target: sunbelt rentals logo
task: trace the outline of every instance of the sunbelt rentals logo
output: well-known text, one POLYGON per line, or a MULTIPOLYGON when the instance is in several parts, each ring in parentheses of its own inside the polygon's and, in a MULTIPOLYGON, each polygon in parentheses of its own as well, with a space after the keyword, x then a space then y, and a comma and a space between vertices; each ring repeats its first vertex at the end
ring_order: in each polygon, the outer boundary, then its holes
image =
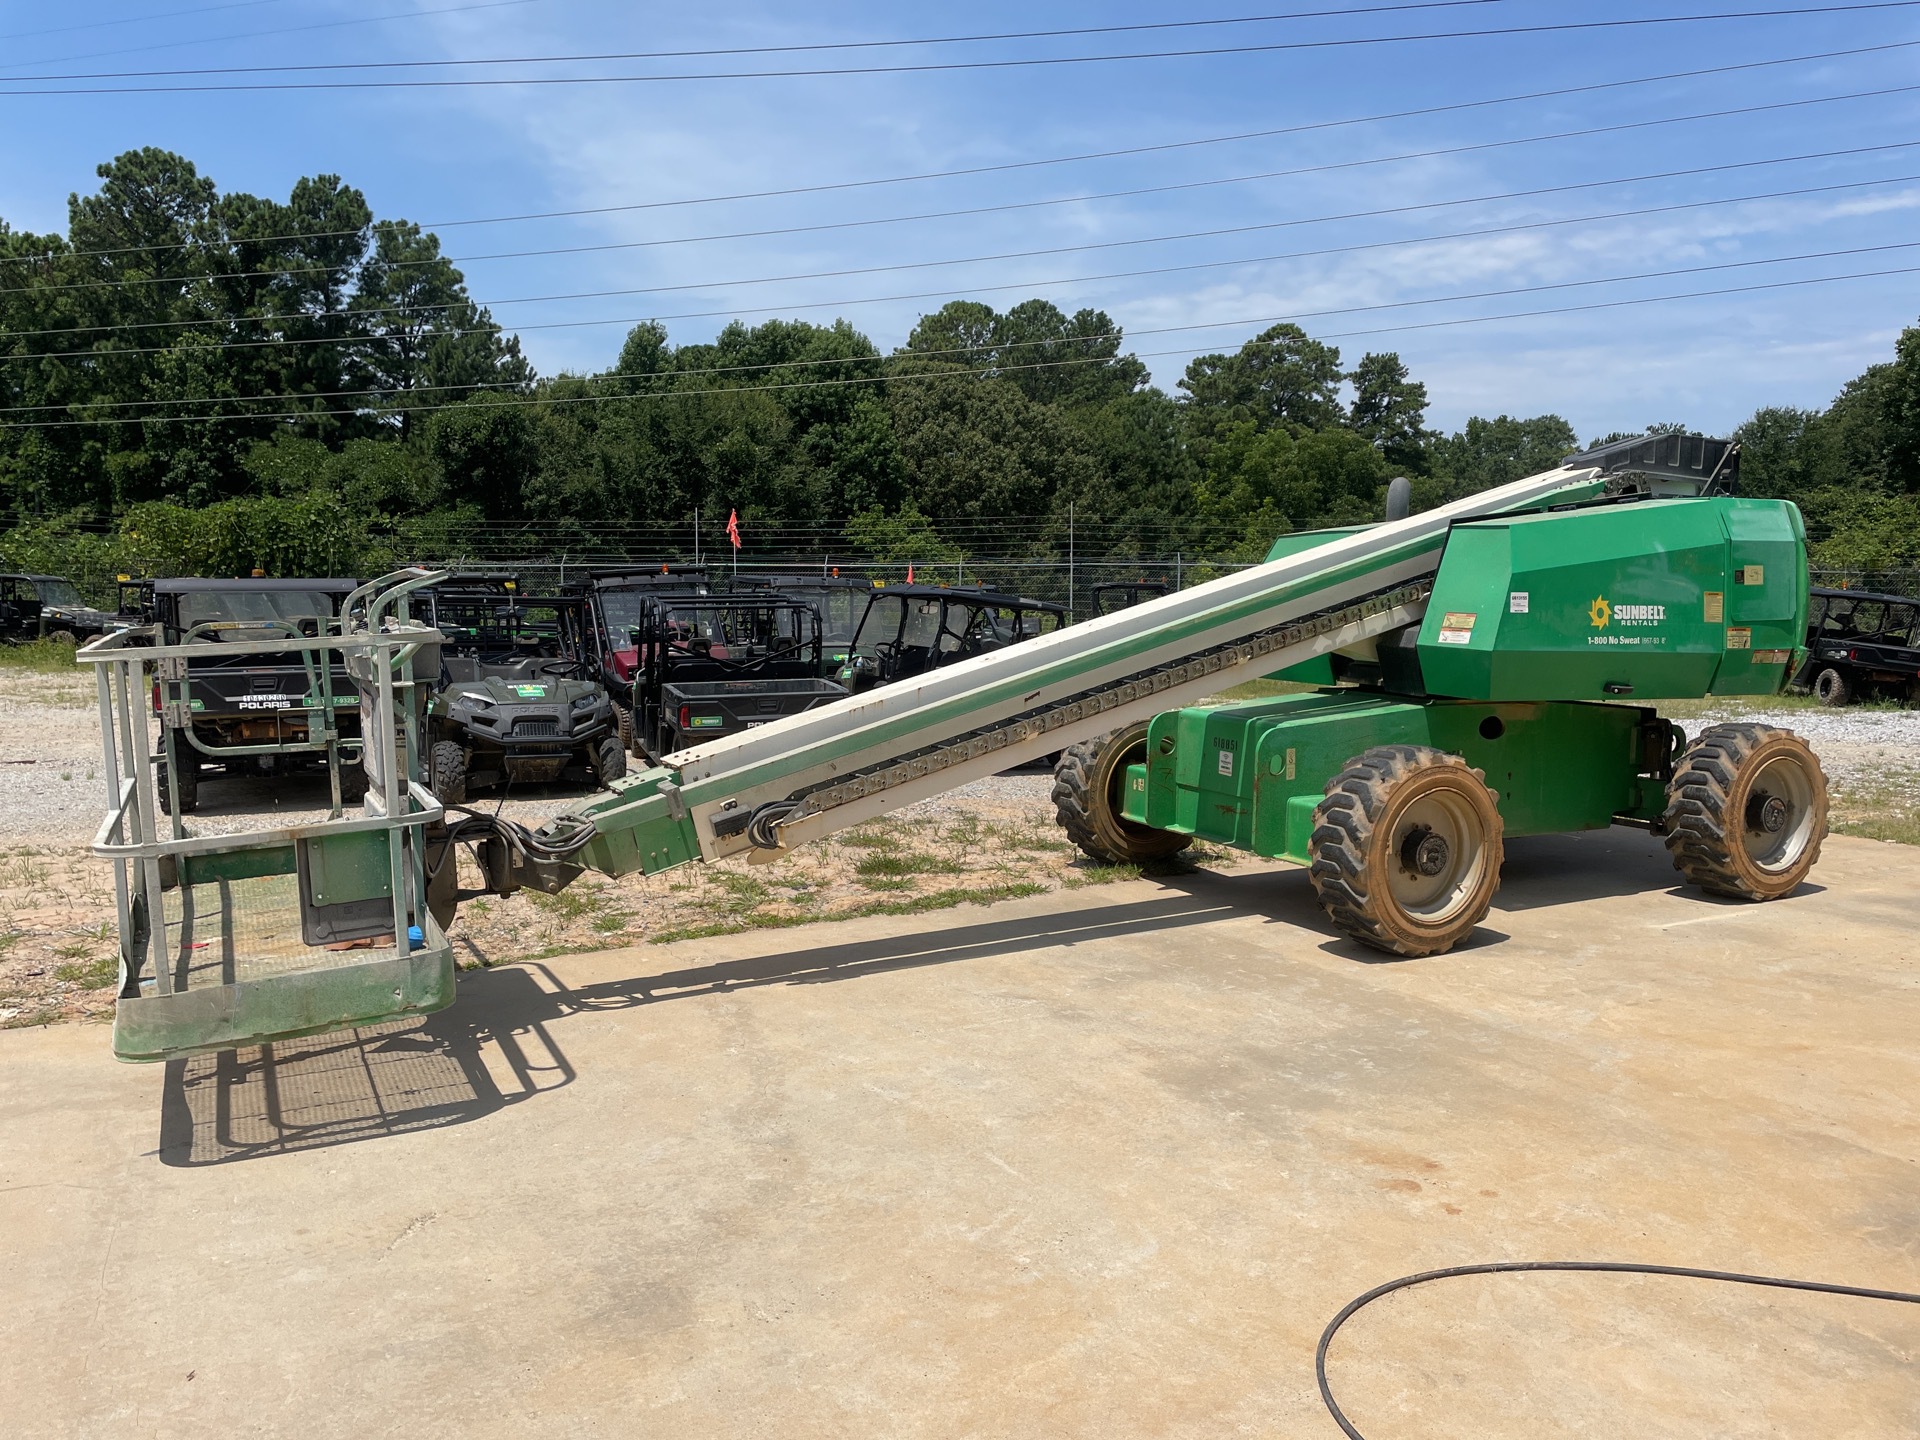
POLYGON ((1603 595, 1594 599, 1587 612, 1592 629, 1603 632, 1611 627, 1624 628, 1657 627, 1665 622, 1667 608, 1663 605, 1641 604, 1616 604, 1603 595))

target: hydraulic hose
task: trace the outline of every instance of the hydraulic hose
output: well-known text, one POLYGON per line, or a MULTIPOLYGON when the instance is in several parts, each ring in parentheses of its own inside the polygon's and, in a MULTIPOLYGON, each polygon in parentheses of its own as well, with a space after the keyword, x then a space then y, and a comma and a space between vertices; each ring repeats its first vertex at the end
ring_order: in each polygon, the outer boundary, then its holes
POLYGON ((1527 1261, 1469 1265, 1414 1274, 1382 1284, 1353 1299, 1338 1312, 1323 1331, 1315 1356, 1316 1377, 1322 1401, 1348 1440, 1366 1440, 1335 1401, 1327 1376, 1327 1356, 1331 1343, 1343 1325, 1363 1308, 1390 1293, 1428 1283, 1467 1276, 1523 1272, 1614 1273, 1677 1277, 1920 1305, 1920 1294, 1715 1270, 1622 1262, 1527 1261))

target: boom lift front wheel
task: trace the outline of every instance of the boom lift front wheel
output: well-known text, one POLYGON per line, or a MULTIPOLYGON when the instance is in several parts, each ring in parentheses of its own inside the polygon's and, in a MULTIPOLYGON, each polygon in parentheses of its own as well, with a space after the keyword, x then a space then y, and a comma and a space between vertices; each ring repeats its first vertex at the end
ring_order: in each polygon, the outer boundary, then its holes
POLYGON ((1467 937, 1486 915, 1499 885, 1503 853, 1503 825, 1495 800, 1482 775, 1457 755, 1426 747, 1382 746, 1363 752, 1329 783, 1316 812, 1309 847, 1312 884, 1334 924, 1352 939, 1395 955, 1417 957, 1443 953, 1467 937))
POLYGON ((1692 883, 1714 894, 1759 901, 1783 897, 1799 887, 1817 860, 1828 827, 1828 785, 1817 758, 1802 737, 1782 728, 1752 724, 1722 724, 1707 728, 1681 756, 1669 787, 1664 823, 1666 843, 1677 869, 1692 883))
POLYGON ((1148 722, 1139 722, 1100 740, 1072 746, 1057 761, 1052 795, 1058 823, 1078 847, 1091 858, 1105 864, 1136 863, 1170 857, 1194 843, 1191 836, 1156 829, 1127 820, 1121 813, 1121 794, 1128 766, 1147 759, 1148 722))

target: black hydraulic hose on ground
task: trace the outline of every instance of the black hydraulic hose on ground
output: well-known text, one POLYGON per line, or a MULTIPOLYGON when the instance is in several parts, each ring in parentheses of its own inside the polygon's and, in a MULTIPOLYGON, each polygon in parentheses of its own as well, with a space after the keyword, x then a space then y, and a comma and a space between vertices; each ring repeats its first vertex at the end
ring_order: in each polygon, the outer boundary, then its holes
POLYGON ((1331 1343, 1342 1326, 1365 1306, 1393 1292, 1436 1281, 1467 1276, 1522 1272, 1616 1273, 1688 1278, 1920 1305, 1920 1294, 1713 1270, 1622 1262, 1511 1262, 1468 1265, 1410 1275, 1375 1287, 1346 1304, 1325 1328, 1316 1350, 1315 1369, 1320 1395, 1332 1417, 1349 1440, 1367 1440, 1335 1402, 1327 1377, 1326 1360, 1331 1343))

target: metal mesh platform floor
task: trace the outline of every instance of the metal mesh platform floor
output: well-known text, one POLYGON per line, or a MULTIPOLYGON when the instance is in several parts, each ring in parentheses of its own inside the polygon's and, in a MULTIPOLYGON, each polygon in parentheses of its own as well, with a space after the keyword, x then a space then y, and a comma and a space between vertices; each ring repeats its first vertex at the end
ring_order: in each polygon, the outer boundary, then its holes
POLYGON ((194 885, 169 893, 166 898, 167 955, 176 990, 185 990, 358 965, 391 953, 391 945, 335 951, 307 945, 303 942, 297 877, 287 875, 194 885))

